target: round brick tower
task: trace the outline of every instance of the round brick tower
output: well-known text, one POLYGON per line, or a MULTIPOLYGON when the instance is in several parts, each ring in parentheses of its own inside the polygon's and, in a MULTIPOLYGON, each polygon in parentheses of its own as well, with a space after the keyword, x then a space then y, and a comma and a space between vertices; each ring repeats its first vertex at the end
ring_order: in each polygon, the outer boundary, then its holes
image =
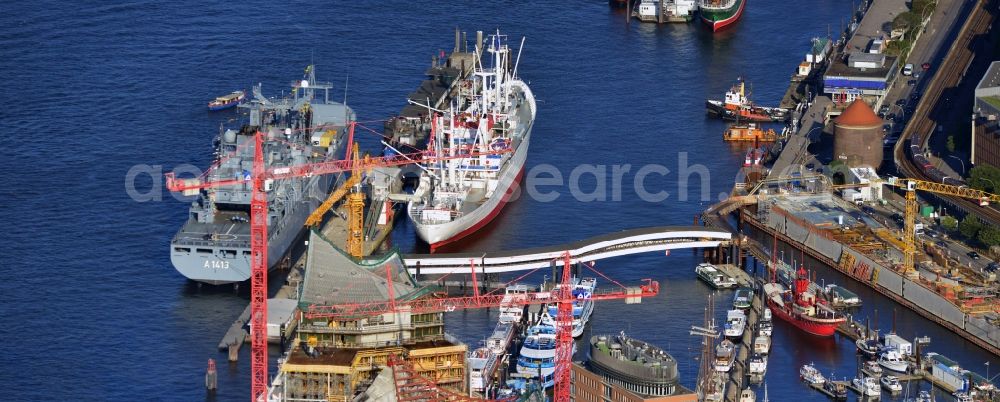
POLYGON ((884 136, 882 128, 883 120, 877 116, 869 105, 861 99, 857 99, 848 106, 841 115, 834 120, 834 159, 845 162, 848 167, 870 166, 877 169, 883 160, 883 146, 884 136))

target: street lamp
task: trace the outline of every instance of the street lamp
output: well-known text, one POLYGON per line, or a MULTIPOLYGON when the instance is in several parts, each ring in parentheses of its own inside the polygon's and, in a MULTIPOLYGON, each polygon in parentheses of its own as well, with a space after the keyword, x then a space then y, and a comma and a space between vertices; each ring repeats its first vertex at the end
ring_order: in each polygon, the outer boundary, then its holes
POLYGON ((957 160, 961 163, 962 169, 962 176, 964 177, 966 173, 964 162, 962 159, 957 157, 953 155, 948 155, 949 158, 953 158, 957 160))
POLYGON ((977 178, 980 180, 986 181, 990 183, 991 185, 991 191, 989 192, 993 192, 996 191, 996 183, 991 180, 987 178, 977 178))

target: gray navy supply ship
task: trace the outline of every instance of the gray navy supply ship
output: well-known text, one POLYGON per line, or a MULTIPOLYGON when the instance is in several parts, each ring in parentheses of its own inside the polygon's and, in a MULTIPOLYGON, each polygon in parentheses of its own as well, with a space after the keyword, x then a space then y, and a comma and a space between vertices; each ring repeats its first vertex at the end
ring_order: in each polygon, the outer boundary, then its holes
MULTIPOLYGON (((202 179, 209 180, 244 178, 244 183, 197 191, 197 198, 191 203, 187 220, 172 240, 170 247, 171 262, 180 273, 194 281, 212 284, 238 283, 250 279, 250 229, 249 218, 251 194, 250 174, 254 158, 254 134, 259 131, 267 133, 263 145, 264 159, 269 168, 300 165, 343 158, 347 128, 355 119, 355 113, 347 105, 329 100, 331 84, 316 82, 313 65, 306 68, 303 79, 292 83, 291 95, 283 98, 265 98, 259 85, 254 87, 252 99, 239 107, 247 112, 249 119, 240 129, 225 130, 217 140, 216 162, 202 179)), ((305 219, 327 196, 339 179, 339 175, 320 175, 309 177, 265 181, 265 189, 268 199, 268 265, 271 269, 286 256, 293 242, 303 232, 305 219)))

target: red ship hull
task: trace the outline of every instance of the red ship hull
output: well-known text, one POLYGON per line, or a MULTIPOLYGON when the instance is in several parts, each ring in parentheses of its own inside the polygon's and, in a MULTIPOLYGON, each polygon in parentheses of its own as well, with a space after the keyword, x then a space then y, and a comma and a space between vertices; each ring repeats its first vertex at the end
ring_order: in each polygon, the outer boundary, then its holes
POLYGON ((824 319, 817 319, 812 317, 799 315, 794 315, 768 298, 768 304, 772 311, 776 316, 798 328, 808 333, 819 336, 826 337, 832 336, 836 331, 837 327, 846 321, 846 318, 824 319))
POLYGON ((442 247, 456 242, 474 233, 495 219, 504 207, 509 201, 522 179, 524 174, 524 167, 522 166, 516 177, 505 191, 500 202, 486 217, 467 229, 445 240, 431 244, 430 249, 432 254, 442 247))

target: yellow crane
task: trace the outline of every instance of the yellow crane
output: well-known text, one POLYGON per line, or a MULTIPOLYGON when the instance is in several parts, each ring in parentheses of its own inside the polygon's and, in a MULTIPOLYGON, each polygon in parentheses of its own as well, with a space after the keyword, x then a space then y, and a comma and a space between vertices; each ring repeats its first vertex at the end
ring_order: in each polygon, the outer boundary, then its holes
POLYGON ((357 188, 361 181, 362 175, 362 166, 368 166, 367 155, 363 164, 359 154, 359 146, 355 143, 353 149, 352 175, 334 191, 330 194, 326 200, 314 210, 306 220, 305 225, 309 227, 316 227, 321 223, 326 213, 338 202, 346 196, 348 213, 348 232, 346 248, 347 252, 356 258, 363 257, 363 223, 364 193, 357 188))
POLYGON ((905 190, 904 226, 902 239, 903 247, 903 266, 904 274, 911 276, 916 274, 914 267, 914 259, 916 252, 915 221, 918 213, 918 205, 916 197, 916 191, 924 191, 932 193, 977 200, 980 206, 987 206, 992 202, 1000 203, 1000 195, 990 193, 970 188, 907 178, 899 178, 891 177, 884 181, 869 183, 840 185, 832 186, 836 188, 861 187, 871 185, 884 184, 905 190))

